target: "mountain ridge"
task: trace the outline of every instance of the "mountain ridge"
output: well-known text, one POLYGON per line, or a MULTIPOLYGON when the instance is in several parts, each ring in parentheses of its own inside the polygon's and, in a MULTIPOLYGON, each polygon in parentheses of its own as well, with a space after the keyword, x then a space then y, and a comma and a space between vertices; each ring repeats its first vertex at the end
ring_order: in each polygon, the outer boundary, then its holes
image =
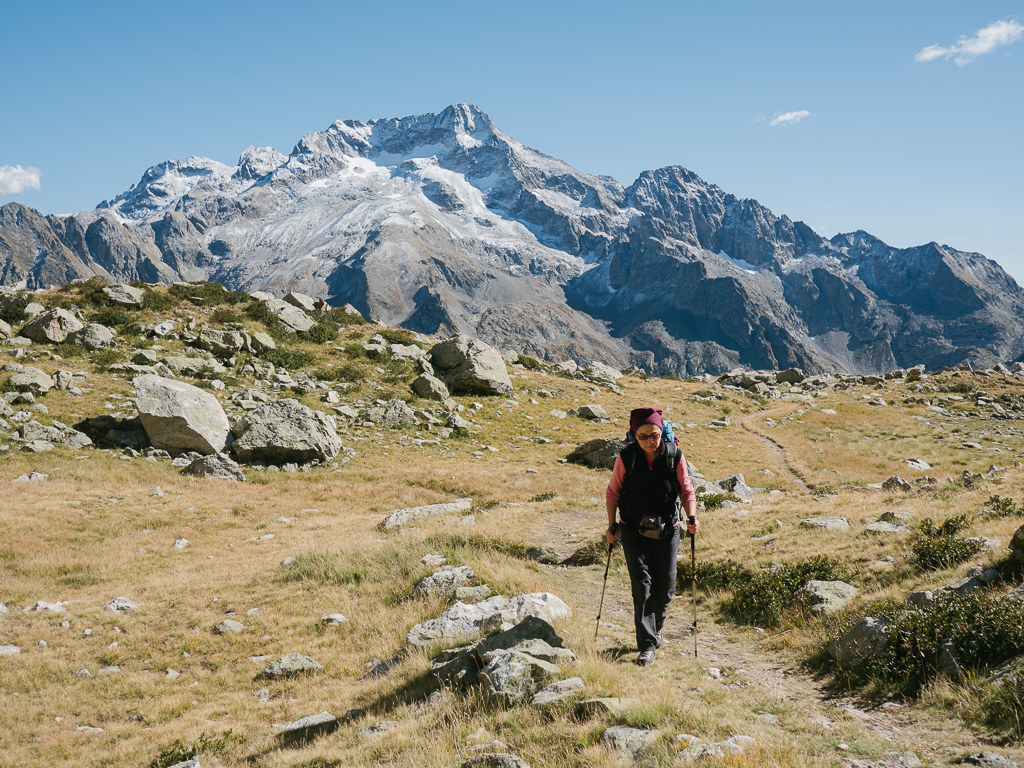
POLYGON ((287 156, 269 147, 247 147, 234 167, 196 156, 153 165, 132 187, 87 213, 45 217, 14 202, 0 208, 0 283, 37 287, 95 274, 151 282, 210 279, 236 290, 301 291, 336 304, 352 303, 369 318, 427 333, 466 332, 507 348, 543 357, 635 364, 658 374, 716 373, 735 366, 872 372, 921 363, 934 367, 967 361, 983 366, 1024 356, 1024 292, 998 265, 983 256, 934 243, 900 250, 861 230, 825 239, 804 223, 776 214, 755 200, 738 198, 679 165, 645 171, 628 187, 607 176, 587 174, 504 135, 475 105, 459 104, 434 114, 366 121, 338 120, 325 130, 305 134, 287 156))

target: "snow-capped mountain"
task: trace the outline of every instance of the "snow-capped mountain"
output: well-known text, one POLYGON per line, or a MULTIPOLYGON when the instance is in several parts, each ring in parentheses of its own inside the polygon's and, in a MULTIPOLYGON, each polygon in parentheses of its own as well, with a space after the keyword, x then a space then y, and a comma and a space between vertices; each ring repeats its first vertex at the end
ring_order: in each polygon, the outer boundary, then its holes
POLYGON ((0 208, 0 281, 40 286, 98 273, 120 280, 214 280, 236 290, 301 291, 338 304, 351 302, 371 318, 429 333, 469 332, 499 346, 542 356, 640 365, 655 372, 682 374, 747 366, 874 371, 921 362, 933 366, 968 360, 985 365, 1024 354, 1024 293, 999 266, 983 257, 932 244, 913 249, 895 250, 862 231, 825 240, 802 223, 775 215, 754 200, 739 200, 678 166, 645 172, 627 189, 612 178, 582 173, 503 134, 477 106, 457 104, 437 114, 365 122, 343 121, 304 136, 288 156, 269 148, 246 148, 234 167, 196 156, 151 167, 132 188, 87 213, 48 218, 15 203, 0 208))

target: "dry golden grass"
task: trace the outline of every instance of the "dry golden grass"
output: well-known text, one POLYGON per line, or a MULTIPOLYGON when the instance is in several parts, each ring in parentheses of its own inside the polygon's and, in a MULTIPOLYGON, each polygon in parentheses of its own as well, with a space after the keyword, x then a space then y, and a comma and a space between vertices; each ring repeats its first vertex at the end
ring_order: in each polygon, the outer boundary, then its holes
MULTIPOLYGON (((13 450, 1 456, 0 598, 12 611, 0 619, 0 643, 21 645, 20 655, 0 658, 0 766, 57 765, 130 766, 145 765, 174 742, 233 732, 222 755, 209 755, 203 765, 319 766, 342 765, 452 766, 470 743, 499 738, 533 766, 613 765, 597 741, 609 724, 654 725, 664 736, 645 762, 671 764, 670 736, 689 732, 711 741, 742 732, 758 739, 747 763, 768 766, 831 766, 843 755, 873 757, 893 748, 881 734, 836 712, 798 665, 820 642, 821 623, 809 622, 770 640, 720 619, 715 594, 699 598, 701 659, 692 659, 689 594, 680 595, 670 610, 670 643, 647 671, 634 667, 628 580, 619 553, 614 559, 604 617, 613 624, 592 640, 603 567, 545 567, 513 555, 515 545, 550 546, 566 555, 597 538, 604 527, 603 495, 609 474, 557 461, 585 439, 623 434, 630 407, 651 402, 667 409, 688 458, 710 479, 742 471, 750 484, 776 489, 743 509, 706 512, 698 557, 756 566, 826 553, 846 563, 864 590, 852 607, 946 582, 964 570, 920 573, 909 562, 905 539, 865 532, 863 520, 896 509, 935 519, 979 509, 992 492, 1024 501, 1024 476, 1012 469, 1003 484, 896 495, 862 489, 893 474, 917 478, 899 458, 924 457, 939 478, 1007 463, 1022 450, 1013 422, 957 421, 961 433, 926 427, 916 416, 932 417, 923 405, 862 405, 861 393, 900 402, 906 387, 856 388, 800 402, 761 402, 721 389, 718 403, 693 399, 706 385, 628 377, 620 394, 540 372, 517 372, 518 405, 485 398, 478 436, 417 447, 402 433, 350 429, 343 442, 359 452, 342 467, 295 474, 249 472, 252 484, 185 479, 165 462, 125 461, 113 452, 92 449, 29 455, 13 450), (571 673, 584 677, 588 695, 635 697, 644 704, 622 718, 580 719, 571 706, 547 714, 497 706, 473 693, 430 708, 429 654, 415 651, 384 679, 359 682, 367 661, 393 657, 411 626, 439 614, 443 604, 410 599, 413 585, 432 570, 418 563, 429 552, 472 566, 480 581, 505 594, 550 590, 568 602, 574 615, 557 627, 581 661, 571 673), (381 534, 375 527, 391 509, 471 496, 476 525, 441 518, 404 533, 381 534), (284 748, 271 736, 270 725, 326 710, 338 715, 358 706, 367 716, 305 746, 284 748), (249 657, 294 652, 308 653, 326 668, 319 676, 266 683, 249 657), (605 426, 549 416, 550 409, 602 403, 615 419, 605 426), (847 533, 819 533, 799 528, 800 519, 821 514, 845 515, 852 527, 847 533), (296 580, 279 563, 291 555, 321 562, 323 576, 296 580), (999 454, 960 448, 967 435, 1001 429, 999 454), (217 636, 211 629, 231 610, 247 628, 238 636, 217 636), (140 609, 119 617, 101 608, 118 595, 140 602, 140 609), (360 729, 387 718, 401 724, 377 740, 359 736, 360 729), (22 612, 37 600, 70 602, 67 614, 22 612), (351 620, 340 628, 324 630, 317 620, 338 611, 351 620), (839 725, 824 733, 807 719, 813 713, 829 714, 839 725), (8 483, 29 470, 51 475, 44 483, 8 483), (725 683, 710 681, 702 668, 714 665, 730 670, 725 683), (706 426, 727 409, 734 425, 721 431, 706 426), (736 685, 741 664, 756 672, 750 684, 736 685), (120 665, 116 676, 95 676, 100 666, 120 665), (553 442, 539 445, 516 439, 540 434, 553 442), (780 716, 779 727, 757 719, 764 712, 780 716), (103 727, 103 734, 75 733, 80 725, 103 727), (182 536, 192 542, 184 551, 170 546, 182 536), (261 687, 270 690, 267 704, 254 697, 261 687), (474 458, 483 443, 500 449, 474 458), (877 565, 885 554, 895 557, 891 568, 877 565), (779 459, 780 452, 812 491, 779 459), (775 543, 753 540, 770 532, 775 543), (75 677, 82 666, 95 677, 75 677)), ((915 726, 902 729, 901 742, 942 760, 977 737, 960 727, 948 690, 914 709, 915 726)), ((127 381, 91 373, 92 391, 79 399, 55 391, 44 398, 50 418, 69 422, 106 412, 109 393, 131 395, 127 381)), ((979 523, 973 533, 1008 541, 1021 520, 1010 518, 979 523)), ((403 387, 365 384, 356 396, 386 398, 403 387)), ((48 370, 83 364, 44 360, 33 363, 48 370)), ((315 350, 323 361, 345 359, 328 346, 315 350)), ((312 394, 301 396, 308 405, 323 407, 312 394)), ((988 564, 1002 555, 996 551, 979 557, 988 564)))

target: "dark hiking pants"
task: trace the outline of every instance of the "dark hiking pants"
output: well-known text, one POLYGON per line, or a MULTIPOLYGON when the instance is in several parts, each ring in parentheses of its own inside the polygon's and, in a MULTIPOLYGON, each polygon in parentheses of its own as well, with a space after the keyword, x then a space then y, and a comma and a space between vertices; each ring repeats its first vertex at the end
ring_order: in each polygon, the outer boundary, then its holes
POLYGON ((631 582, 637 645, 640 652, 657 647, 656 636, 663 626, 669 604, 675 592, 677 552, 680 540, 680 526, 675 526, 672 535, 660 540, 644 537, 636 529, 624 525, 620 526, 620 538, 631 582))

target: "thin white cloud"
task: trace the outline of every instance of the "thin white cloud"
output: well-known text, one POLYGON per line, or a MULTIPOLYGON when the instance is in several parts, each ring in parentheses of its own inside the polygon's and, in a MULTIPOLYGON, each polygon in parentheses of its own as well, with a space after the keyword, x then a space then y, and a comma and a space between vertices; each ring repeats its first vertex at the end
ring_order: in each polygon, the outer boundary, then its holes
POLYGON ((1000 46, 1012 44, 1024 37, 1024 26, 1015 21, 998 21, 980 30, 972 37, 961 36, 957 43, 948 47, 933 45, 925 47, 914 56, 916 62, 928 62, 940 58, 953 59, 958 66, 962 67, 975 60, 978 56, 992 52, 1000 46))
POLYGON ((769 126, 785 126, 799 123, 804 119, 811 116, 810 112, 806 110, 799 110, 778 115, 769 122, 769 126))
POLYGON ((26 168, 18 166, 0 166, 0 196, 19 193, 26 189, 40 190, 41 171, 37 168, 30 166, 26 168))

